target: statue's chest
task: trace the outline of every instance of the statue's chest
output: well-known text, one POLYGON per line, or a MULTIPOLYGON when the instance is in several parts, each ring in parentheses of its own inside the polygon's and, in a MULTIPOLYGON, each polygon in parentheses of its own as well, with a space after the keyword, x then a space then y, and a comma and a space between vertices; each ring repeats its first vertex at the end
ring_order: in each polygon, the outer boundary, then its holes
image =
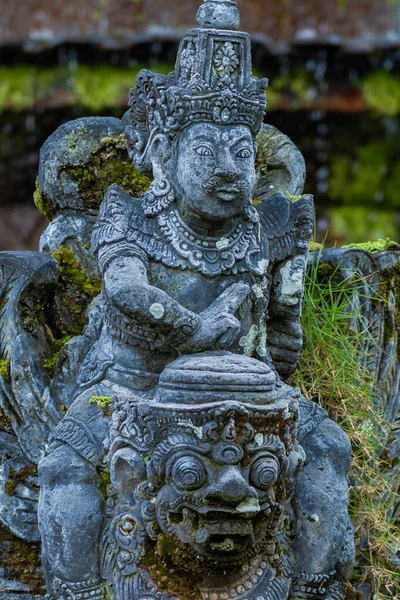
POLYGON ((170 296, 186 308, 194 312, 198 313, 206 308, 225 290, 230 286, 235 283, 241 282, 246 283, 251 287, 260 283, 261 278, 251 273, 246 273, 239 275, 221 275, 217 277, 209 277, 199 272, 186 270, 172 269, 160 263, 151 262, 149 272, 149 283, 154 286, 164 291, 170 296))

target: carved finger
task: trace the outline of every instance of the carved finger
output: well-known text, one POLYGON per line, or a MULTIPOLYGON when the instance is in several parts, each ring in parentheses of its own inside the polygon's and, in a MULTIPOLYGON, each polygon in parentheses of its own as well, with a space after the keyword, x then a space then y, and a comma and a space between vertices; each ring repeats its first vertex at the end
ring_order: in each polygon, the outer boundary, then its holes
POLYGON ((241 283, 237 283, 232 285, 219 295, 213 303, 203 312, 206 313, 218 313, 223 312, 233 314, 247 297, 251 290, 247 284, 241 283))

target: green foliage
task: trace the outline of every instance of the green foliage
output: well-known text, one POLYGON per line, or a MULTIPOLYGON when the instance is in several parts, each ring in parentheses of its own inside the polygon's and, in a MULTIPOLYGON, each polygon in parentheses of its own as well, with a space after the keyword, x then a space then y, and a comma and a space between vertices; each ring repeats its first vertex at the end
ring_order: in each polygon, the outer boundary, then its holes
POLYGON ((367 205, 365 206, 341 206, 332 208, 328 210, 328 217, 330 225, 330 236, 338 240, 351 240, 355 243, 363 243, 365 239, 366 231, 371 239, 379 239, 387 237, 395 240, 398 234, 393 212, 382 210, 375 210, 367 205))
POLYGON ((400 594, 400 580, 391 570, 388 561, 388 550, 397 547, 398 541, 395 529, 387 520, 386 515, 390 500, 388 492, 390 488, 384 472, 387 466, 379 456, 382 441, 388 435, 389 427, 376 405, 371 378, 366 370, 359 364, 358 346, 369 337, 368 331, 361 326, 361 315, 350 308, 354 282, 335 282, 336 274, 330 265, 316 263, 310 266, 307 274, 302 319, 304 343, 299 366, 294 382, 309 399, 316 401, 324 407, 332 418, 340 424, 350 438, 353 457, 350 479, 352 483, 350 491, 350 512, 358 541, 368 531, 368 541, 365 548, 359 548, 359 566, 356 572, 356 578, 374 580, 380 589, 376 598, 396 597, 391 595, 395 589, 400 594), (361 327, 353 327, 355 320, 361 327))
MULTIPOLYGON (((112 107, 122 102, 125 103, 130 88, 134 87, 136 75, 143 66, 137 65, 133 68, 112 67, 108 65, 79 65, 75 67, 67 67, 61 66, 47 69, 31 66, 6 67, 0 68, 0 111, 8 109, 19 111, 26 110, 47 100, 55 94, 64 96, 66 104, 79 104, 83 107, 95 112, 112 107)), ((167 64, 159 64, 152 68, 155 72, 165 74, 172 70, 172 66, 167 64)))
POLYGON ((345 204, 354 205, 358 204, 363 205, 372 200, 377 204, 381 203, 386 208, 400 206, 400 199, 398 191, 400 187, 400 156, 398 140, 394 135, 388 140, 381 140, 357 147, 345 155, 339 154, 332 157, 329 181, 329 193, 332 199, 345 204))
POLYGON ((370 74, 362 81, 361 86, 362 93, 364 100, 368 106, 379 114, 393 116, 397 115, 400 111, 400 81, 398 77, 386 71, 377 71, 370 74))
POLYGON ((312 78, 312 74, 304 68, 298 68, 293 71, 284 74, 277 77, 272 81, 267 90, 267 110, 275 110, 279 104, 281 94, 285 92, 291 95, 295 101, 295 106, 292 108, 298 108, 304 105, 307 100, 314 85, 312 78))

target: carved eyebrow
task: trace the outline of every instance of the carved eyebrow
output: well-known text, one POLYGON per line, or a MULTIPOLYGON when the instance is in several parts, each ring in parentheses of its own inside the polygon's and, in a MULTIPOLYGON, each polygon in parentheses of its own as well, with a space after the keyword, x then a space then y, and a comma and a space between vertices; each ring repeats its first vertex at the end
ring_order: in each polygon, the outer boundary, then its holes
POLYGON ((201 135, 196 136, 193 138, 193 142, 197 142, 204 141, 214 144, 215 143, 215 139, 211 137, 207 136, 203 134, 199 134, 201 135))
POLYGON ((253 141, 250 137, 246 136, 243 136, 238 140, 235 141, 230 145, 235 146, 241 143, 246 142, 250 145, 252 146, 253 142, 253 141))

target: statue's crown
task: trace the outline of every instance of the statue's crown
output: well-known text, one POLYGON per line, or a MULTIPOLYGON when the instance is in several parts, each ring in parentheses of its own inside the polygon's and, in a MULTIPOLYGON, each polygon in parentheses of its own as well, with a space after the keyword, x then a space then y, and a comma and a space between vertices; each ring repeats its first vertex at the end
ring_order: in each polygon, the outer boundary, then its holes
POLYGON ((235 0, 205 0, 197 13, 198 28, 190 29, 181 42, 174 71, 167 76, 153 74, 147 70, 139 71, 136 82, 136 88, 131 90, 129 102, 129 124, 126 131, 131 158, 139 169, 149 169, 146 149, 157 132, 172 136, 190 123, 209 122, 220 124, 238 124, 247 125, 255 135, 259 132, 263 119, 266 101, 265 91, 267 84, 267 79, 258 79, 251 76, 251 43, 249 34, 237 31, 239 24, 239 15, 235 0))

